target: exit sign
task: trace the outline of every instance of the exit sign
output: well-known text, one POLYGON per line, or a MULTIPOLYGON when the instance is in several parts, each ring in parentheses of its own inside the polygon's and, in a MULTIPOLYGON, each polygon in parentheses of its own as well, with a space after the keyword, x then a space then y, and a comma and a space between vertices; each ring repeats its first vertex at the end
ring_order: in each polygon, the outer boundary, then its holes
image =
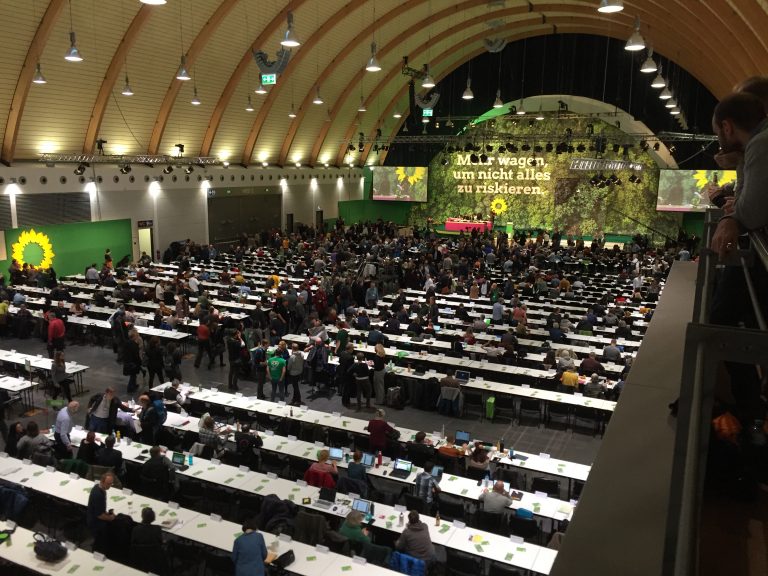
POLYGON ((423 117, 432 117, 433 115, 433 109, 427 108, 425 109, 423 109, 422 114, 423 117))
POLYGON ((262 85, 275 85, 276 83, 276 74, 262 74, 261 77, 261 81, 262 85))

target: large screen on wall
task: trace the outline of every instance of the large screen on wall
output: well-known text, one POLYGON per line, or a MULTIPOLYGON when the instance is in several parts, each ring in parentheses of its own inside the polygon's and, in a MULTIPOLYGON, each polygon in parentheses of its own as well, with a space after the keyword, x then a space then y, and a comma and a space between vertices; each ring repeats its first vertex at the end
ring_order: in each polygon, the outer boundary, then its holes
POLYGON ((659 185, 656 207, 658 211, 702 212, 710 207, 709 196, 709 191, 729 183, 734 183, 736 179, 736 170, 660 170, 659 185))
POLYGON ((372 183, 373 193, 373 200, 415 202, 427 202, 428 167, 376 167, 373 171, 372 183))

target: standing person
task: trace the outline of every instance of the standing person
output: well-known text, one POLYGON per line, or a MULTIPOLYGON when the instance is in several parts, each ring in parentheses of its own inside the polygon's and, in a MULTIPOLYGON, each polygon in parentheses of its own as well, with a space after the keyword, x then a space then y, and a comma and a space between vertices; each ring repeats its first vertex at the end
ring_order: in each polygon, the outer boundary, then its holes
POLYGON ((63 320, 56 315, 52 310, 48 314, 48 331, 47 335, 48 351, 49 357, 53 358, 55 351, 62 351, 65 346, 65 335, 66 329, 63 320))
POLYGON ((221 368, 225 366, 223 357, 226 350, 225 335, 225 330, 223 326, 212 320, 210 324, 212 355, 211 363, 208 365, 209 371, 215 364, 216 357, 218 356, 221 368))
POLYGON ((354 380, 348 372, 354 363, 355 358, 354 351, 354 345, 348 342, 345 347, 338 356, 337 379, 337 384, 340 393, 343 406, 350 407, 350 398, 351 394, 354 389, 354 380))
POLYGON ((146 353, 147 368, 149 376, 148 385, 151 389, 154 385, 155 376, 157 376, 159 383, 163 383, 164 379, 163 368, 164 368, 163 351, 159 336, 154 335, 150 338, 146 353))
POLYGON ((204 354, 207 354, 209 361, 209 368, 213 363, 213 357, 211 345, 211 330, 209 324, 201 321, 196 332, 198 344, 198 349, 194 364, 195 368, 199 368, 204 354))
POLYGON ((265 563, 271 563, 274 559, 274 554, 268 552, 263 535, 257 531, 258 527, 256 519, 247 519, 242 526, 242 534, 234 542, 232 553, 232 558, 235 568, 235 576, 265 576, 265 563))
POLYGON ((293 343, 291 348, 292 352, 287 364, 287 376, 288 382, 292 385, 293 395, 291 402, 292 405, 298 406, 301 404, 300 383, 304 368, 304 357, 297 343, 293 343))
POLYGON ((70 436, 72 430, 74 426, 72 419, 73 415, 79 410, 79 403, 76 401, 70 401, 68 405, 59 410, 56 419, 54 438, 54 448, 57 458, 62 459, 73 458, 73 449, 70 436))
POLYGON ((234 333, 230 337, 227 341, 227 348, 229 365, 228 378, 228 389, 235 392, 239 389, 237 384, 241 365, 241 355, 242 351, 245 347, 245 343, 243 340, 239 329, 235 329, 234 333))
POLYGON ((123 347, 123 374, 129 377, 127 388, 129 394, 134 392, 138 389, 137 380, 137 376, 141 369, 141 361, 140 348, 135 338, 129 336, 126 340, 123 347))
POLYGON ((63 351, 59 350, 55 352, 51 370, 51 375, 53 383, 55 387, 54 398, 58 396, 59 389, 63 392, 68 402, 72 402, 72 397, 70 385, 74 383, 73 378, 68 375, 66 371, 66 364, 63 351))
POLYGON ((380 342, 375 345, 375 354, 373 362, 373 383, 375 403, 380 405, 385 403, 385 393, 386 395, 385 383, 386 353, 384 347, 380 342))
POLYGON ((141 406, 141 410, 139 419, 141 426, 141 441, 146 444, 154 446, 157 442, 157 438, 162 424, 159 414, 149 396, 143 395, 138 399, 141 406))
POLYGON ((363 394, 365 396, 367 409, 371 409, 371 385, 369 377, 369 368, 366 362, 365 356, 363 352, 357 352, 357 362, 349 368, 350 375, 354 378, 357 390, 357 406, 356 411, 362 411, 361 403, 363 394))
POLYGON ((306 359, 308 367, 308 373, 312 387, 312 393, 316 394, 319 390, 318 384, 322 384, 325 378, 328 359, 328 351, 324 344, 324 341, 320 338, 316 338, 314 345, 309 348, 306 359))
POLYGON ((266 361, 266 372, 269 376, 272 385, 271 396, 271 401, 274 402, 278 393, 280 397, 280 401, 283 401, 285 396, 285 383, 286 363, 285 359, 280 356, 277 353, 266 361))
POLYGON ((181 349, 177 346, 175 342, 171 341, 166 344, 163 356, 164 369, 166 378, 171 380, 175 379, 182 381, 181 365, 182 355, 181 349))
POLYGON ((110 472, 106 472, 101 477, 99 483, 95 484, 90 492, 87 508, 87 524, 93 537, 93 550, 96 552, 104 552, 106 548, 106 539, 108 526, 110 522, 114 521, 116 516, 111 510, 107 511, 107 493, 114 482, 114 474, 110 472))
POLYGON ((385 411, 382 409, 377 409, 373 419, 370 420, 365 428, 369 433, 369 446, 370 452, 375 453, 386 450, 389 436, 397 431, 387 423, 385 419, 385 411))
POLYGON ((251 356, 252 367, 257 379, 257 398, 261 400, 266 399, 264 391, 264 386, 267 374, 266 366, 267 356, 266 352, 269 345, 268 340, 262 339, 259 345, 252 351, 251 356))

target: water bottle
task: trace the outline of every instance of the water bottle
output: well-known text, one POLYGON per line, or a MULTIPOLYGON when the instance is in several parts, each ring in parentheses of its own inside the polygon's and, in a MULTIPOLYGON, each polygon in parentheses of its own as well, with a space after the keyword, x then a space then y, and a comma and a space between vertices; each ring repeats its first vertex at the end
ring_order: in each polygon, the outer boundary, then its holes
POLYGON ((377 459, 376 466, 377 468, 381 466, 383 458, 381 450, 379 450, 377 455, 377 459))
POLYGON ((193 464, 193 454, 190 452, 188 455, 188 465, 191 467, 193 464))
POLYGON ((400 527, 404 526, 404 516, 403 512, 400 512, 398 524, 400 527))

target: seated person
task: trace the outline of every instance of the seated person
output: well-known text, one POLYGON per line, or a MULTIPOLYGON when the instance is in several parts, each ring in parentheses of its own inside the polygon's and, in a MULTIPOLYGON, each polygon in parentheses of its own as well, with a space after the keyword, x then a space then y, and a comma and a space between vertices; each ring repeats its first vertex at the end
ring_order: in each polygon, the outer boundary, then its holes
POLYGON ((596 359, 596 355, 594 352, 590 352, 587 358, 583 359, 579 367, 579 373, 589 376, 594 373, 601 374, 605 371, 601 363, 596 359))
POLYGON ((495 513, 502 513, 513 503, 513 499, 506 493, 503 481, 496 481, 493 486, 492 491, 488 491, 487 487, 479 497, 479 499, 483 504, 483 508, 486 512, 495 513))
POLYGON ((171 485, 176 484, 175 471, 169 459, 168 459, 160 446, 153 446, 149 451, 150 458, 142 464, 140 472, 141 477, 153 480, 160 480, 167 479, 171 485))
POLYGON ((455 370, 450 368, 446 370, 446 376, 440 380, 440 386, 445 387, 460 388, 460 382, 455 377, 455 370))
POLYGON ((600 377, 596 372, 587 381, 584 386, 584 395, 597 398, 603 396, 605 390, 605 386, 600 377))
POLYGON ((116 440, 114 436, 110 435, 105 439, 103 448, 96 451, 95 464, 99 466, 111 467, 120 478, 124 473, 124 464, 121 452, 114 448, 116 440))
POLYGON ((161 526, 153 524, 156 518, 155 513, 151 507, 144 507, 141 511, 141 523, 135 525, 131 533, 131 548, 141 547, 145 548, 155 546, 159 547, 163 544, 162 530, 161 526))
POLYGON ((186 397, 180 388, 180 381, 175 378, 171 381, 171 385, 166 387, 163 392, 163 398, 167 408, 178 411, 182 408, 183 404, 187 401, 186 397))
POLYGON ((249 465, 255 462, 258 455, 258 449, 263 446, 263 441, 259 436, 257 432, 251 431, 250 424, 244 423, 240 426, 240 431, 235 432, 235 438, 236 450, 241 459, 243 465, 249 465))
POLYGON ((362 452, 355 450, 352 456, 353 461, 348 464, 347 471, 347 476, 351 479, 363 481, 366 481, 366 467, 361 463, 362 457, 362 452))
POLYGON ((338 477, 338 470, 335 462, 330 460, 330 454, 328 450, 324 449, 319 451, 318 456, 318 461, 314 463, 310 466, 310 470, 321 473, 327 473, 338 477))
POLYGON ((452 435, 447 435, 446 438, 446 443, 439 448, 438 452, 447 456, 459 458, 465 456, 465 450, 466 444, 458 448, 455 444, 455 437, 452 435))
POLYGON ((210 446, 213 450, 214 455, 218 455, 223 449, 227 440, 215 431, 215 421, 211 416, 207 416, 202 423, 202 427, 199 431, 199 438, 200 443, 206 446, 210 446))
POLYGON ((467 465, 470 468, 487 471, 490 470, 490 459, 488 455, 488 451, 483 447, 482 443, 477 442, 468 461, 467 465))
POLYGON ((413 461, 415 465, 423 465, 424 462, 433 458, 434 452, 433 448, 426 439, 426 432, 420 431, 416 433, 413 441, 407 443, 406 447, 409 459, 413 461))
POLYGON ((435 550, 430 537, 429 528, 425 523, 421 521, 419 513, 415 510, 411 510, 408 515, 408 524, 398 539, 395 544, 395 548, 399 551, 429 563, 436 560, 435 550))
POLYGON ((339 533, 351 541, 366 544, 371 542, 368 529, 361 526, 365 516, 359 511, 353 510, 350 511, 345 520, 339 529, 339 533))

